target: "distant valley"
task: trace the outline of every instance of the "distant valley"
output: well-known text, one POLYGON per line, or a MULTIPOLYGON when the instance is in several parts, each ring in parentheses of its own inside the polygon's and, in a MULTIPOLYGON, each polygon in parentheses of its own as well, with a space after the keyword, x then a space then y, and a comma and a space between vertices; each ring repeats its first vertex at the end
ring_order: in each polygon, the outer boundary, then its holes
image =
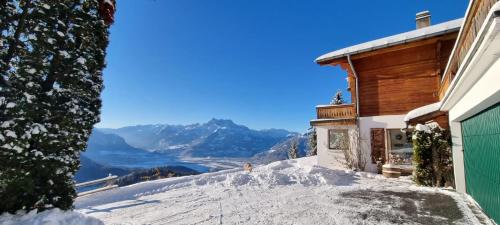
POLYGON ((147 150, 153 152, 163 152, 163 153, 184 151, 183 153, 195 157, 250 157, 257 153, 261 152, 268 149, 274 145, 293 136, 296 136, 300 134, 280 129, 252 130, 245 126, 236 124, 232 120, 213 119, 203 124, 181 125, 144 125, 132 126, 115 129, 99 129, 102 133, 115 134, 125 139, 128 144, 134 147, 147 150))
POLYGON ((245 126, 236 124, 232 120, 213 119, 203 124, 181 125, 144 125, 130 126, 116 129, 102 128, 95 128, 89 140, 87 149, 82 155, 82 168, 76 176, 95 179, 101 177, 103 171, 119 175, 123 175, 133 170, 169 166, 190 169, 200 172, 205 172, 240 167, 245 161, 257 164, 286 159, 288 150, 293 142, 299 143, 299 155, 305 155, 307 138, 301 134, 281 129, 253 130, 245 126), (90 170, 89 165, 94 165, 90 170))

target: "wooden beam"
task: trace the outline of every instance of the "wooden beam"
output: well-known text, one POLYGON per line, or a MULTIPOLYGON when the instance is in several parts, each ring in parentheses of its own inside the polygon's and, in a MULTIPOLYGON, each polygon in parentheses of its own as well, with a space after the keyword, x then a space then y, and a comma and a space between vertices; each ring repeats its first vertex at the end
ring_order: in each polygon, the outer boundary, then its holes
POLYGON ((356 119, 352 118, 354 119, 350 119, 332 120, 314 120, 310 121, 310 125, 313 126, 333 126, 352 125, 356 125, 356 119))

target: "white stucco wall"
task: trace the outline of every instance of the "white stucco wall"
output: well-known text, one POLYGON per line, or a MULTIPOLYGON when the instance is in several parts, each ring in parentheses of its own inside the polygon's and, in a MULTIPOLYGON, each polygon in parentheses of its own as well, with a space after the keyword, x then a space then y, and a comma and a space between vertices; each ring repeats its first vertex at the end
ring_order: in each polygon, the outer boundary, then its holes
POLYGON ((317 143, 318 165, 328 168, 332 169, 336 169, 343 168, 342 163, 346 161, 343 153, 341 150, 333 150, 329 149, 328 138, 328 129, 346 129, 351 130, 356 128, 356 126, 352 126, 316 126, 317 139, 317 143))
MULTIPOLYGON (((360 142, 362 152, 364 153, 368 163, 367 164, 366 170, 372 172, 377 172, 376 164, 370 163, 372 162, 371 157, 371 128, 399 129, 407 127, 404 121, 405 114, 402 115, 390 115, 384 116, 362 117, 359 118, 360 134, 361 137, 360 142)), ((386 153, 387 151, 387 137, 386 135, 386 153)))

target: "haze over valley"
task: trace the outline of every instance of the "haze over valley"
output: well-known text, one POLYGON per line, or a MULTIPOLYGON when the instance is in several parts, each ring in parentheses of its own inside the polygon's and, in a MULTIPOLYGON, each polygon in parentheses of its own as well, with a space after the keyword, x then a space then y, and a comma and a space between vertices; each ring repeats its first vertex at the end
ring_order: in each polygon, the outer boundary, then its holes
POLYGON ((254 130, 242 125, 237 124, 230 120, 220 119, 213 119, 205 123, 186 125, 169 125, 165 124, 129 126, 115 129, 105 128, 95 128, 89 140, 87 149, 82 155, 82 166, 75 178, 80 181, 101 178, 108 173, 121 176, 142 169, 165 167, 174 167, 178 169, 193 170, 201 173, 206 172, 240 167, 246 162, 257 164, 267 163, 288 158, 287 152, 293 142, 297 142, 299 147, 299 155, 304 156, 306 151, 306 137, 301 134, 281 129, 254 130))

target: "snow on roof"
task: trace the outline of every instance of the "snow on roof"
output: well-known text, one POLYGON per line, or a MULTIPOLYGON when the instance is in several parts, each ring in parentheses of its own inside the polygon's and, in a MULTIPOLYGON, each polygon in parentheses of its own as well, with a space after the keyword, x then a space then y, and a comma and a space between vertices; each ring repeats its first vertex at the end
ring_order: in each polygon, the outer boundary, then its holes
POLYGON ((387 37, 375 40, 352 46, 331 52, 323 55, 319 57, 315 60, 317 63, 342 57, 359 53, 371 51, 378 49, 406 43, 423 39, 454 32, 459 30, 462 24, 463 19, 460 18, 431 26, 387 37))
POLYGON ((407 122, 412 119, 428 114, 434 112, 439 111, 439 110, 441 106, 442 102, 438 102, 431 104, 420 107, 413 110, 407 113, 408 114, 404 117, 404 121, 407 122))

